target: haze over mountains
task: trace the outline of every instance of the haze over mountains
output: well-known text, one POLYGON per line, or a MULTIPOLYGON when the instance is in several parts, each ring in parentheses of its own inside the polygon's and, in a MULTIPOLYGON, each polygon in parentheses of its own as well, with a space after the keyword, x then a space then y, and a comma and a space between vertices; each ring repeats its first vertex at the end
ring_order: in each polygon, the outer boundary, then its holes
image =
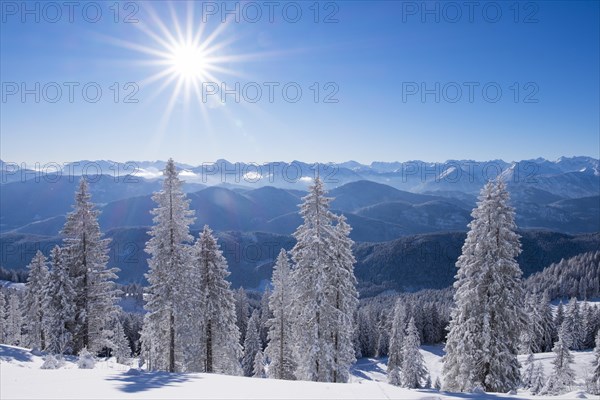
MULTIPOLYGON (((524 235, 531 241, 531 250, 552 244, 544 235, 559 235, 565 245, 565 249, 548 248, 546 252, 553 255, 545 265, 525 265, 528 271, 536 271, 561 258, 600 247, 599 235, 585 235, 600 231, 600 169, 598 160, 588 157, 561 158, 555 161, 539 159, 508 163, 500 160, 481 162, 463 160, 432 163, 417 161, 391 163, 375 162, 367 166, 352 161, 335 165, 319 165, 318 172, 328 186, 333 212, 345 214, 353 228, 351 236, 357 243, 357 274, 364 288, 397 289, 407 290, 449 284, 454 273, 453 265, 460 250, 477 194, 485 181, 499 174, 508 182, 520 229, 532 231, 524 235), (396 260, 403 254, 397 250, 416 243, 453 244, 446 261, 429 263, 413 256, 406 265, 396 260), (426 279, 437 268, 444 271, 434 284, 426 279), (382 285, 392 275, 392 283, 382 285), (556 232, 544 234, 538 231, 556 232)), ((25 267, 31 257, 23 256, 22 249, 58 242, 58 236, 73 202, 74 191, 82 173, 88 177, 93 200, 101 211, 100 226, 107 235, 130 245, 129 249, 113 248, 114 263, 123 270, 120 277, 121 282, 143 281, 146 256, 143 250, 147 228, 152 222, 149 211, 155 206, 150 195, 160 187, 160 171, 165 162, 114 163, 109 161, 81 161, 62 166, 62 171, 38 165, 37 172, 9 162, 1 162, 0 209, 0 240, 3 254, 0 265, 8 269, 25 267), (126 260, 128 252, 134 251, 138 258, 126 260)), ((193 166, 180 164, 182 179, 196 217, 193 229, 200 230, 205 223, 218 232, 223 249, 245 246, 270 247, 273 243, 290 249, 293 244, 292 234, 301 221, 297 211, 301 198, 318 169, 313 165, 301 162, 257 164, 221 161, 193 166)), ((270 254, 265 251, 259 256, 238 256, 238 262, 229 258, 234 286, 260 287, 270 275, 271 262, 279 247, 270 254)), ((525 244, 524 258, 530 252, 525 244)))

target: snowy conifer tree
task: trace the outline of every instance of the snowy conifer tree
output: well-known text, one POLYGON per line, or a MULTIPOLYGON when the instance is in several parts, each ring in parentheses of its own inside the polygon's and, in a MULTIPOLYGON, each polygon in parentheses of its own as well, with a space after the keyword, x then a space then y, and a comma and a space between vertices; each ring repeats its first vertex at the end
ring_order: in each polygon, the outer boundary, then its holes
POLYGON ((572 350, 581 350, 585 341, 585 331, 583 325, 583 319, 580 311, 580 307, 577 298, 572 298, 567 305, 564 316, 563 324, 566 330, 563 339, 567 345, 568 348, 572 350))
POLYGON ((390 337, 390 341, 388 355, 388 362, 387 366, 388 376, 388 383, 398 386, 402 383, 399 374, 403 359, 403 345, 405 336, 406 318, 406 313, 405 308, 400 299, 398 299, 395 304, 390 337))
POLYGON ((29 271, 24 302, 26 319, 27 333, 28 338, 27 342, 30 347, 44 350, 46 346, 43 327, 44 301, 44 291, 49 283, 49 274, 46 257, 38 250, 31 262, 27 267, 29 271))
POLYGON ((265 367, 264 356, 263 352, 259 350, 256 354, 255 357, 253 365, 253 374, 252 376, 256 378, 265 378, 266 376, 265 371, 265 367))
POLYGON ((261 350, 260 331, 259 333, 260 316, 258 310, 254 310, 248 322, 246 338, 245 338, 243 351, 242 366, 243 372, 245 376, 253 376, 254 370, 254 362, 256 355, 261 350))
POLYGON ((328 382, 332 380, 333 364, 332 325, 336 318, 334 311, 328 301, 326 289, 326 273, 333 260, 332 241, 334 235, 332 223, 334 216, 329 210, 329 203, 331 199, 326 197, 322 181, 318 177, 309 189, 308 195, 304 197, 300 212, 304 222, 294 233, 297 242, 291 252, 295 265, 293 276, 295 296, 294 308, 295 320, 294 326, 298 331, 296 337, 297 342, 296 353, 297 366, 296 377, 302 380, 328 382))
POLYGON ((427 370, 425 367, 423 358, 419 351, 420 343, 419 334, 415 325, 414 318, 411 318, 408 324, 404 340, 402 354, 403 352, 401 371, 401 379, 403 387, 412 388, 421 388, 427 378, 428 374, 427 370))
POLYGON ((249 316, 249 312, 248 299, 247 295, 243 287, 240 287, 235 293, 235 300, 236 311, 237 325, 240 332, 240 343, 243 344, 245 338, 249 316))
POLYGON ((556 335, 553 342, 554 343, 558 337, 558 332, 564 320, 564 307, 561 299, 557 308, 555 317, 554 318, 554 325, 556 328, 556 332, 555 330, 556 335))
POLYGON ((521 279, 522 273, 515 259, 520 252, 519 236, 515 233, 514 210, 509 205, 509 196, 504 183, 499 181, 486 183, 481 192, 477 208, 472 211, 473 221, 469 224, 470 230, 457 263, 458 271, 455 284, 455 307, 452 312, 443 369, 445 389, 455 391, 468 391, 479 386, 483 387, 486 391, 505 392, 515 389, 520 381, 519 364, 517 358, 519 337, 525 318, 521 305, 523 294, 521 279))
POLYGON ((75 322, 72 329, 74 350, 77 353, 84 348, 96 352, 110 346, 109 337, 111 333, 110 324, 117 311, 116 302, 117 292, 112 281, 117 278, 116 274, 117 268, 107 268, 109 239, 103 239, 97 219, 99 214, 91 200, 87 182, 85 178, 81 178, 72 212, 67 215, 67 219, 62 232, 64 239, 64 247, 62 255, 67 266, 76 292, 75 307, 75 322))
POLYGON ((44 293, 44 297, 45 311, 43 315, 46 344, 46 349, 55 354, 61 354, 72 351, 72 337, 69 327, 75 320, 75 304, 76 293, 71 279, 69 275, 68 267, 64 264, 62 249, 56 245, 51 252, 51 270, 48 284, 44 293))
POLYGON ((356 360, 353 345, 353 338, 355 327, 354 314, 358 305, 358 293, 356 287, 357 282, 354 273, 354 267, 355 259, 352 253, 353 242, 349 236, 352 228, 346 223, 346 219, 343 215, 336 218, 337 222, 334 228, 334 236, 333 240, 334 258, 327 272, 327 282, 329 302, 333 305, 336 319, 332 327, 333 343, 333 371, 332 382, 347 382, 349 378, 349 368, 356 360))
POLYGON ((287 253, 284 249, 281 249, 274 267, 272 278, 272 282, 273 290, 270 297, 268 306, 272 314, 268 322, 269 329, 268 336, 268 342, 265 353, 270 361, 268 372, 269 378, 293 380, 295 368, 293 349, 292 328, 292 308, 293 304, 291 274, 287 253))
POLYGON ((564 338, 569 335, 567 325, 564 321, 558 335, 558 339, 554 346, 553 351, 555 353, 555 357, 552 362, 553 366, 553 372, 550 376, 542 392, 544 394, 557 395, 569 391, 574 382, 575 374, 569 365, 575 361, 564 338))
POLYGON ((522 377, 522 383, 523 387, 527 388, 531 388, 533 380, 535 373, 536 366, 534 362, 534 354, 530 351, 527 358, 525 365, 525 370, 522 377))
POLYGON ((350 248, 352 243, 347 236, 350 229, 342 217, 337 217, 329 211, 329 203, 331 199, 327 198, 322 181, 317 177, 304 198, 300 211, 303 221, 294 234, 297 242, 291 252, 295 265, 293 276, 295 301, 294 306, 295 327, 298 329, 296 354, 297 366, 296 375, 298 379, 327 382, 347 380, 347 371, 354 358, 352 342, 356 293, 353 271, 353 259, 350 248), (337 220, 337 226, 333 225, 333 220, 337 220))
POLYGON ((177 356, 181 350, 181 343, 176 342, 179 332, 178 325, 189 317, 183 312, 190 259, 189 243, 194 239, 189 232, 189 226, 194 220, 193 216, 194 212, 189 210, 189 202, 182 190, 183 182, 179 180, 174 161, 170 158, 165 167, 162 189, 152 196, 158 207, 152 210, 154 225, 149 233, 151 237, 146 244, 146 252, 150 254, 149 271, 146 276, 150 285, 147 302, 145 307, 147 311, 142 334, 143 347, 150 369, 174 372, 181 361, 177 356))
POLYGON ((6 310, 6 300, 3 292, 0 289, 0 343, 6 343, 7 324, 6 319, 7 315, 6 310))
POLYGON ((548 292, 544 292, 543 296, 538 297, 537 312, 541 326, 540 335, 538 338, 539 342, 539 351, 544 352, 550 352, 553 346, 553 339, 556 335, 551 306, 548 292))
POLYGON ((535 395, 541 393, 545 385, 546 380, 542 364, 538 362, 533 364, 533 372, 530 384, 529 386, 531 393, 535 395))
POLYGON ((226 278, 229 274, 227 263, 209 227, 205 226, 195 243, 192 251, 193 257, 192 262, 198 271, 199 281, 199 290, 203 297, 203 306, 198 316, 201 320, 200 344, 201 352, 200 358, 202 365, 200 372, 216 372, 237 375, 241 373, 239 362, 241 355, 241 347, 239 343, 239 330, 236 324, 236 316, 234 295, 226 278))
POLYGON ((598 332, 595 339, 595 343, 594 354, 595 358, 593 362, 593 371, 591 379, 592 385, 594 388, 595 394, 600 394, 600 330, 598 332))
POLYGON ((268 321, 273 316, 268 306, 271 293, 271 289, 268 287, 266 287, 261 298, 260 309, 259 327, 261 346, 261 350, 266 348, 268 337, 268 321))
POLYGON ((20 295, 17 291, 11 290, 8 295, 7 329, 6 332, 6 343, 15 346, 23 346, 23 339, 22 332, 24 325, 23 311, 21 308, 21 302, 20 295))
POLYGON ((111 339, 112 343, 112 355, 115 357, 117 362, 123 364, 127 363, 131 357, 131 349, 127 338, 124 331, 123 326, 119 319, 115 317, 113 328, 113 335, 111 339))

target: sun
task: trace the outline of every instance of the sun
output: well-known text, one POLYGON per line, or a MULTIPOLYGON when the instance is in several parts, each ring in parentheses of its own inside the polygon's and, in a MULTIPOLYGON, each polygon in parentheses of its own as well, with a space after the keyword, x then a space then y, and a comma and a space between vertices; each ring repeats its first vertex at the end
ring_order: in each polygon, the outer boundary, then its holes
POLYGON ((159 4, 161 8, 159 13, 151 3, 144 3, 145 18, 140 19, 140 23, 133 25, 142 33, 135 42, 117 38, 106 38, 113 44, 127 49, 143 57, 135 59, 133 63, 152 70, 147 77, 137 82, 141 89, 153 87, 149 100, 162 97, 163 92, 169 90, 168 103, 163 114, 167 119, 176 105, 191 106, 194 100, 203 112, 205 108, 212 108, 215 95, 206 102, 202 98, 202 85, 211 84, 221 86, 225 80, 224 75, 231 79, 236 79, 242 77, 234 64, 258 58, 256 54, 237 54, 232 45, 236 40, 234 32, 228 29, 230 23, 219 23, 211 30, 207 29, 207 24, 202 23, 202 18, 194 8, 194 2, 178 3, 167 2, 159 4))
POLYGON ((199 46, 188 43, 176 44, 173 48, 168 60, 175 74, 187 81, 193 80, 204 79, 207 75, 210 68, 210 56, 199 46))

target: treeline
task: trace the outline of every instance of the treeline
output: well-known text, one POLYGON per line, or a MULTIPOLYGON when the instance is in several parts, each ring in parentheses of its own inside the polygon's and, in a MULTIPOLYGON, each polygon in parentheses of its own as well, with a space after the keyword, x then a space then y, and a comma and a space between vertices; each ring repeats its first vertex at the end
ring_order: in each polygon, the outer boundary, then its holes
POLYGON ((594 251, 581 254, 567 259, 562 259, 559 263, 554 263, 547 267, 542 271, 531 275, 526 281, 526 287, 529 292, 534 293, 540 293, 547 292, 550 299, 578 297, 580 299, 587 299, 600 297, 600 251, 594 251))

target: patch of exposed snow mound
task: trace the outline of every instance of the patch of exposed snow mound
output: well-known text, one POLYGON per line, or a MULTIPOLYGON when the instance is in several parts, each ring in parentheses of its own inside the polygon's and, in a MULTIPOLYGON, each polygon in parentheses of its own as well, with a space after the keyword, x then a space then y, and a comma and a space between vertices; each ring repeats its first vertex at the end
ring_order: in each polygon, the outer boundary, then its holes
POLYGON ((55 356, 51 354, 44 357, 44 361, 42 365, 39 367, 42 369, 52 369, 52 370, 60 368, 63 364, 62 360, 60 360, 55 356))
POLYGON ((79 357, 77 364, 80 369, 93 369, 95 366, 95 361, 93 355, 86 350, 85 348, 80 352, 79 357))

